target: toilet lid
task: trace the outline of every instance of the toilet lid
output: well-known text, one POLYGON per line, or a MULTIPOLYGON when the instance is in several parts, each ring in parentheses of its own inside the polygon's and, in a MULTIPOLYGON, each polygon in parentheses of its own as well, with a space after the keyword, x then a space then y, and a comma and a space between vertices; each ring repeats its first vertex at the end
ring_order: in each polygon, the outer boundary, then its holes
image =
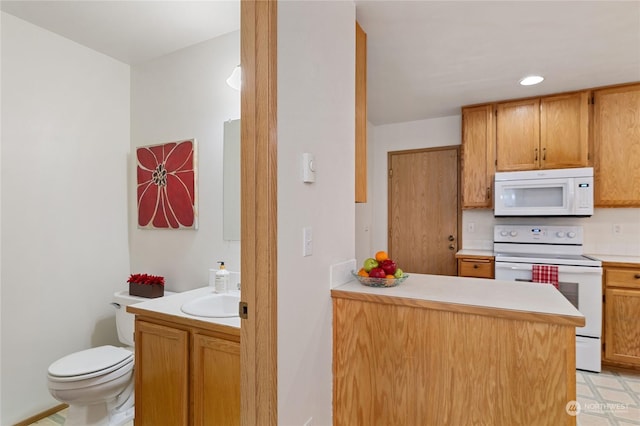
POLYGON ((91 376, 105 374, 118 368, 132 361, 133 353, 127 349, 108 345, 106 345, 74 353, 66 356, 51 364, 48 370, 49 375, 62 378, 66 377, 91 376))

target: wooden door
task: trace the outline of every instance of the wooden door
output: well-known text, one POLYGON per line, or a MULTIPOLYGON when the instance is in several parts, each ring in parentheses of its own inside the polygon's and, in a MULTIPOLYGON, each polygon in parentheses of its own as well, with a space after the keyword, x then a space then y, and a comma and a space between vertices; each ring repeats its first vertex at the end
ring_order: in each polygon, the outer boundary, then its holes
POLYGON ((608 361, 618 362, 630 365, 640 366, 640 326, 637 320, 640 316, 640 290, 630 289, 606 288, 605 317, 605 359, 608 361))
POLYGON ((599 90, 594 92, 594 197, 596 207, 640 207, 640 84, 599 90))
POLYGON ((388 187, 389 193, 388 204, 389 237, 388 242, 389 254, 405 272, 447 275, 457 275, 457 268, 455 256, 458 244, 458 163, 459 147, 443 147, 430 149, 390 152, 388 156, 389 172, 388 187))
POLYGON ((189 375, 188 332, 136 319, 135 330, 135 404, 136 410, 135 426, 153 426, 164 425, 187 426, 189 419, 188 387, 189 375))
POLYGON ((528 100, 502 103, 497 105, 496 131, 496 149, 497 171, 531 170, 539 168, 541 155, 539 145, 539 117, 540 113, 539 106, 539 99, 532 99, 528 100))
POLYGON ((492 191, 495 169, 495 137, 493 105, 485 105, 477 107, 463 108, 462 113, 462 208, 493 208, 492 191))
POLYGON ((241 106, 241 247, 242 301, 248 305, 248 317, 242 320, 241 333, 241 424, 245 426, 278 426, 277 411, 277 241, 277 83, 277 0, 242 0, 241 5, 241 53, 242 75, 241 106))
POLYGON ((589 95, 587 91, 570 94, 546 97, 541 99, 540 112, 540 143, 541 155, 540 160, 541 168, 549 169, 575 167, 586 167, 588 163, 589 148, 588 135, 589 118, 588 101, 589 95))
POLYGON ((231 426, 240 425, 240 342, 227 340, 203 334, 195 333, 192 342, 192 373, 193 426, 214 426, 218 425, 231 426))

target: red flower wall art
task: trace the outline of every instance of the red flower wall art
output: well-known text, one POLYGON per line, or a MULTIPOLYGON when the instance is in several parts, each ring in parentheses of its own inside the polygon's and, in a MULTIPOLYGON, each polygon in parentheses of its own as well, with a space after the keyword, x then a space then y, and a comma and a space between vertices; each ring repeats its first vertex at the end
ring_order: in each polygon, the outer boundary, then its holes
POLYGON ((148 229, 197 229, 196 178, 196 163, 195 140, 187 140, 137 148, 137 187, 138 227, 148 229))

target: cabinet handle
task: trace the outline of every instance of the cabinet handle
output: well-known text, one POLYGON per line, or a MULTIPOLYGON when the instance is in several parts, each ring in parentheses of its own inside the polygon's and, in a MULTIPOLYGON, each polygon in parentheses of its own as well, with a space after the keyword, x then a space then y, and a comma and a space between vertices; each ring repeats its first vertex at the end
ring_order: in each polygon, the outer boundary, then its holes
POLYGON ((473 267, 474 269, 478 269, 480 267, 476 264, 474 264, 473 267))
POLYGON ((544 162, 546 159, 546 148, 547 147, 543 148, 543 152, 542 159, 544 162))
POLYGON ((487 188, 486 194, 487 200, 490 200, 491 198, 491 188, 487 188))
POLYGON ((538 161, 538 148, 535 148, 534 151, 534 161, 538 161))
POLYGON ((634 277, 636 279, 640 279, 640 274, 635 274, 634 277))

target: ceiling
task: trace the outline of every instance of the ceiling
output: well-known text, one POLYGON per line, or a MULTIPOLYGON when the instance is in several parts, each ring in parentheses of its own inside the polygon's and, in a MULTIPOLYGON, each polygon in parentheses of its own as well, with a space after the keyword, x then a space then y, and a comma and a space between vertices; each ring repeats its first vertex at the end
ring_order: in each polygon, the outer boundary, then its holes
MULTIPOLYGON (((640 80, 640 1, 495 1, 441 1, 355 0, 357 18, 368 36, 368 117, 376 125, 410 121, 458 114, 462 105, 539 95, 640 80), (516 83, 528 74, 545 75, 545 81, 538 86, 522 87, 516 83)), ((0 3, 2 10, 129 64, 136 64, 239 29, 239 1, 53 1, 4 1, 0 3)))

